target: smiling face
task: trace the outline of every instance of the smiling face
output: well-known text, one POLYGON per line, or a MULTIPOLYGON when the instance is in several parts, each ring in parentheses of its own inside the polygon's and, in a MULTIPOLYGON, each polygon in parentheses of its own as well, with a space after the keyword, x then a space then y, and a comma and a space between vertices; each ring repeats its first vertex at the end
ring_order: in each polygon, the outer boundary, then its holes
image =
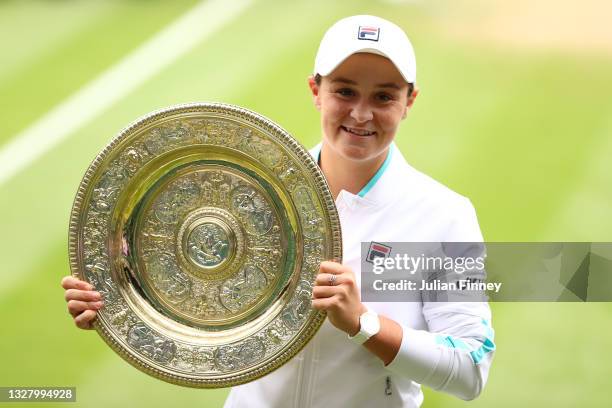
POLYGON ((332 154, 340 158, 359 161, 363 160, 370 161, 382 158, 396 134, 400 121, 404 118, 416 95, 416 90, 408 97, 409 86, 391 61, 379 55, 368 53, 358 53, 350 56, 328 75, 323 78, 318 86, 312 77, 309 81, 315 105, 321 113, 321 125, 325 144, 332 154))

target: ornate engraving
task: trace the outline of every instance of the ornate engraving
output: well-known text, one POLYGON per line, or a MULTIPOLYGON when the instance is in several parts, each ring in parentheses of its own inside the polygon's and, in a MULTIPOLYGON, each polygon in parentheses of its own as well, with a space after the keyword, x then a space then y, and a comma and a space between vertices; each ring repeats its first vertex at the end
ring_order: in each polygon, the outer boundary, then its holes
POLYGON ((276 320, 269 326, 268 326, 265 332, 266 343, 270 345, 275 348, 288 340, 295 334, 295 330, 290 329, 290 328, 282 323, 284 322, 280 320, 276 320))
POLYGON ((269 372, 299 351, 320 325, 324 316, 310 308, 314 276, 322 259, 341 256, 339 225, 325 181, 307 153, 279 127, 251 112, 226 105, 196 104, 159 111, 125 129, 92 163, 79 189, 71 217, 70 254, 72 272, 101 291, 105 305, 99 312, 97 330, 115 350, 138 367, 162 379, 186 385, 212 387, 238 385, 269 372), (248 332, 240 330, 242 325, 249 326, 248 332))
POLYGON ((304 230, 305 235, 309 238, 315 238, 322 237, 325 232, 323 222, 323 218, 318 208, 314 205, 314 201, 309 190, 303 185, 301 185, 295 189, 294 196, 298 209, 304 230))
POLYGON ((257 188, 248 184, 249 180, 241 177, 229 171, 213 167, 201 168, 177 177, 165 186, 164 191, 151 199, 150 209, 144 211, 142 237, 140 246, 148 283, 161 302, 176 314, 198 325, 212 324, 220 319, 232 319, 256 304, 260 297, 265 296, 282 275, 282 240, 283 232, 279 225, 269 197, 264 196, 257 188), (178 248, 175 252, 166 251, 168 247, 178 248), (228 204, 230 211, 222 210, 228 204), (195 185, 196 179, 201 184, 195 185))
POLYGON ((157 290, 163 295, 166 300, 172 304, 178 304, 184 301, 189 295, 192 283, 189 277, 180 271, 174 260, 172 253, 168 252, 159 254, 155 257, 149 260, 148 265, 148 269, 149 275, 157 290))
POLYGON ((173 341, 160 337, 149 328, 143 324, 136 324, 129 329, 127 335, 128 344, 129 344, 144 355, 160 363, 168 363, 173 359, 176 352, 176 345, 173 341))
POLYGON ((245 265, 239 273, 232 278, 225 281, 221 287, 220 296, 220 300, 225 307, 232 312, 236 312, 245 307, 250 305, 255 301, 259 300, 262 292, 267 286, 268 282, 265 275, 261 269, 253 265, 245 265))
POLYGON ((290 329, 294 330, 301 326, 302 322, 311 311, 312 288, 312 284, 306 280, 301 280, 291 301, 287 304, 282 313, 281 316, 283 323, 290 329))
MULTIPOLYGON (((179 264, 193 275, 208 281, 227 277, 236 271, 245 250, 245 240, 240 223, 227 211, 214 207, 202 207, 191 212, 182 220, 177 234, 175 234, 176 242, 175 246, 179 264)), ((172 237, 168 241, 173 242, 172 237)))
POLYGON ((216 372, 218 371, 215 364, 214 356, 215 350, 214 348, 191 346, 182 346, 177 349, 176 358, 172 361, 172 365, 180 370, 196 373, 216 372))
POLYGON ((270 206, 259 192, 251 186, 242 185, 235 188, 231 193, 232 201, 232 208, 238 216, 245 224, 246 232, 259 235, 265 234, 272 227, 273 221, 273 215, 270 206))
POLYGON ((227 259, 228 253, 230 246, 229 238, 225 231, 218 225, 210 222, 206 222, 195 227, 189 235, 187 243, 188 252, 192 261, 204 267, 216 266, 227 259))
POLYGON ((215 360, 217 366, 220 371, 231 371, 240 368, 246 368, 250 366, 258 360, 265 356, 265 344, 256 338, 251 338, 238 344, 220 347, 217 351, 215 360))

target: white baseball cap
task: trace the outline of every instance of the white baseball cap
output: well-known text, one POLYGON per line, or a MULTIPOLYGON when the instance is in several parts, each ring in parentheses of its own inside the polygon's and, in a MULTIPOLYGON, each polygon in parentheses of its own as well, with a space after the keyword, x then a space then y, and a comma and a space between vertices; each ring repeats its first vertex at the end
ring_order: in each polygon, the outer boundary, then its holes
POLYGON ((325 76, 329 74, 350 55, 360 52, 366 52, 381 55, 392 61, 405 80, 409 83, 416 83, 416 60, 412 44, 403 30, 393 23, 379 17, 367 15, 358 15, 341 19, 328 29, 321 41, 315 60, 314 74, 325 76))

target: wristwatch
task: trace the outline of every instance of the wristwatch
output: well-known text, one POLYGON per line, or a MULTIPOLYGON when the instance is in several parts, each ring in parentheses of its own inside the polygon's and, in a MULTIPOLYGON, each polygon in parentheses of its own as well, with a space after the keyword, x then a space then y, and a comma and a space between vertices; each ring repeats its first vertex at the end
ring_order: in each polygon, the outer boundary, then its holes
POLYGON ((377 334, 380 330, 380 321, 377 313, 369 309, 360 316, 360 331, 353 336, 349 335, 349 339, 356 343, 360 345, 367 341, 371 337, 377 334))

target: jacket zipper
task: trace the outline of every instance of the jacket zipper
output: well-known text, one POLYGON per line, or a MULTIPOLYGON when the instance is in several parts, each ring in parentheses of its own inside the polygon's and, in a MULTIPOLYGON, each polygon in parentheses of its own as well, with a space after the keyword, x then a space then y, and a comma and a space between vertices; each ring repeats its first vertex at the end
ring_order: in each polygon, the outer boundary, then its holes
POLYGON ((389 396, 392 395, 391 382, 390 376, 388 376, 386 377, 385 388, 385 395, 389 396))

